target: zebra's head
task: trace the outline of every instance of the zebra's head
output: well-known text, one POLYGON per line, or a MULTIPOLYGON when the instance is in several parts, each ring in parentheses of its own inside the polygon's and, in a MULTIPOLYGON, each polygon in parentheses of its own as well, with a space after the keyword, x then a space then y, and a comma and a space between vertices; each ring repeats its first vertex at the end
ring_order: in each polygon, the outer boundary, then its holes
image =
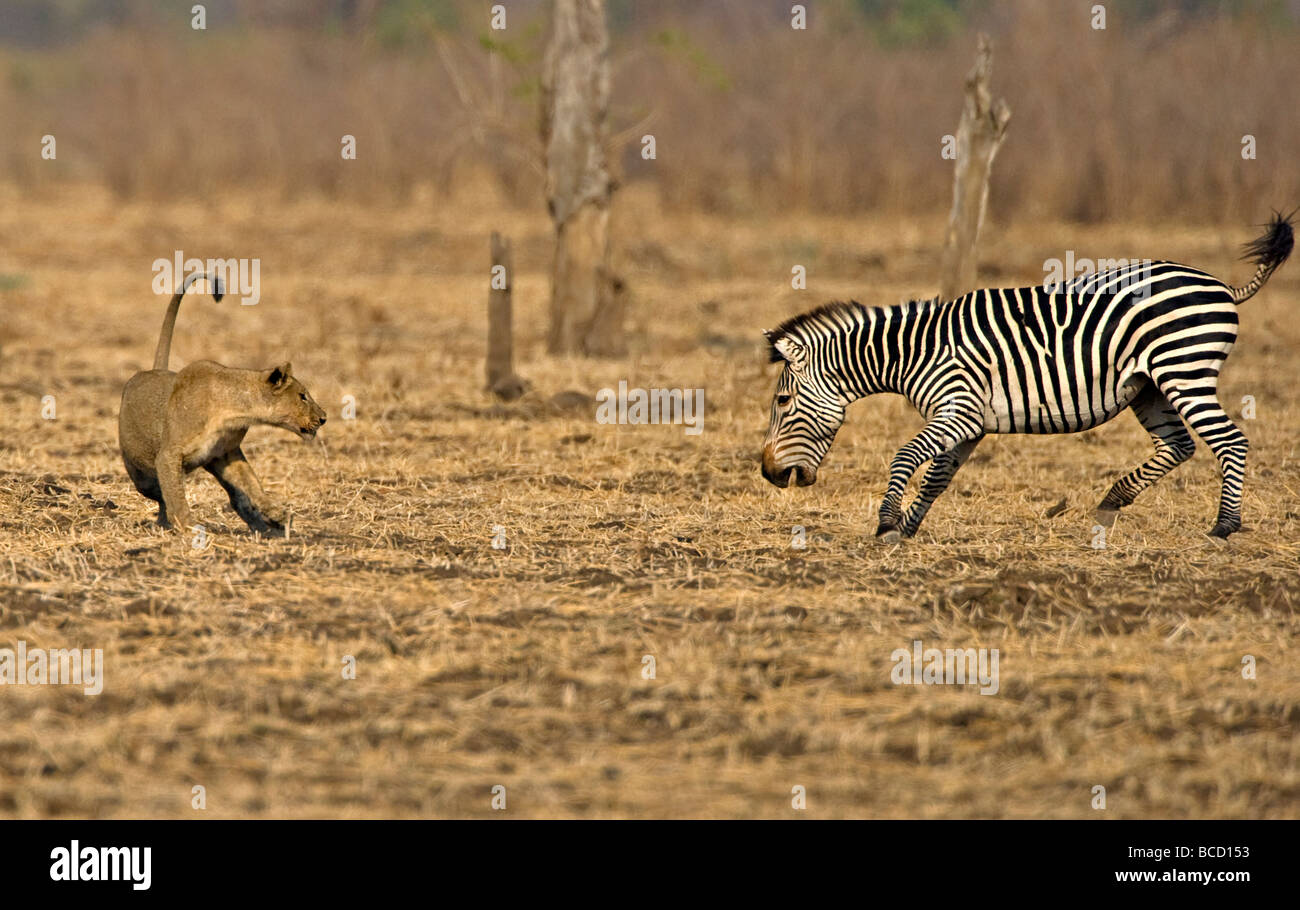
POLYGON ((845 418, 846 399, 836 376, 827 373, 809 342, 784 327, 764 333, 771 345, 770 360, 784 364, 771 405, 769 427, 762 454, 762 475, 776 487, 788 487, 792 475, 799 486, 815 484, 818 469, 845 418))

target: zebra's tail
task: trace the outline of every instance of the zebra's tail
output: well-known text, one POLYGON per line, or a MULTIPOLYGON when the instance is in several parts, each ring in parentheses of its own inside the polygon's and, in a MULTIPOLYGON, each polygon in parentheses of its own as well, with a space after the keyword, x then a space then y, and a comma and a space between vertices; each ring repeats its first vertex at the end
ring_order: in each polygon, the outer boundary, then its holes
POLYGON ((1271 275, 1291 254, 1294 244, 1293 227, 1291 221, 1296 212, 1294 210, 1290 215, 1284 216, 1276 212, 1267 226, 1266 234, 1243 246, 1243 258, 1254 262, 1257 267, 1252 279, 1242 287, 1229 287, 1234 303, 1240 304, 1254 295, 1267 281, 1271 275))

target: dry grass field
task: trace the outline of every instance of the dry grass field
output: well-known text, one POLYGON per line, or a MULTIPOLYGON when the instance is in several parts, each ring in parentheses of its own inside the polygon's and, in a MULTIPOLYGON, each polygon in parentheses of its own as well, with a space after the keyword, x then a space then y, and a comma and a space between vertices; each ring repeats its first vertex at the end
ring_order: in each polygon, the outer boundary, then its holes
MULTIPOLYGON (((1255 396, 1242 533, 1220 546, 1208 541, 1219 485, 1207 449, 1141 498, 1094 550, 1091 509, 1115 478, 1148 455, 1148 439, 1130 416, 1081 436, 987 439, 912 542, 886 547, 872 537, 887 461, 920 422, 896 397, 856 404, 814 488, 777 490, 760 479, 757 460, 776 368, 766 365, 759 330, 836 296, 883 304, 934 291, 941 222, 900 218, 726 217, 660 211, 655 193, 630 190, 617 197, 618 263, 630 286, 633 353, 624 361, 554 360, 543 353, 551 230, 542 210, 519 211, 468 185, 451 200, 420 191, 400 209, 222 193, 206 204, 123 203, 93 189, 0 200, 0 646, 103 648, 105 690, 11 685, 0 691, 0 815, 16 817, 1300 817, 1300 663, 1295 658, 1300 559, 1300 262, 1289 263, 1243 311, 1241 339, 1220 384, 1231 413, 1255 396), (212 537, 204 550, 154 527, 154 507, 131 488, 116 451, 116 413, 122 383, 150 361, 166 300, 150 294, 150 262, 180 249, 193 257, 260 257, 263 299, 253 308, 196 294, 181 308, 172 366, 203 357, 250 368, 288 360, 331 416, 316 443, 254 429, 245 450, 270 490, 293 503, 295 530, 287 540, 251 536, 207 475, 192 477, 189 498, 212 537), (514 237, 518 369, 534 386, 522 402, 497 406, 481 389, 490 230, 514 237), (592 407, 562 408, 549 399, 569 389, 591 395, 622 380, 636 387, 706 388, 705 427, 597 425, 592 407), (891 652, 918 639, 928 646, 999 648, 1001 690, 890 684, 891 652), (808 291, 790 290, 791 265, 808 267, 808 291), (356 420, 340 419, 342 396, 356 396, 356 420), (808 527, 807 549, 791 548, 793 525, 808 527), (493 786, 506 786, 507 809, 491 809, 493 786), (1091 809, 1094 785, 1107 788, 1106 810, 1091 809), (1243 656, 1257 658, 1257 679, 1242 679, 1243 656), (206 788, 206 810, 191 808, 193 786, 206 788), (794 786, 806 787, 807 809, 791 808, 794 786), (505 528, 507 549, 492 548, 493 526, 505 528), (345 656, 356 657, 356 679, 342 678, 345 656), (40 415, 51 394, 57 419, 40 415)), ((980 275, 987 284, 1041 282, 1044 259, 1075 255, 1180 259, 1240 282, 1249 270, 1234 257, 1256 226, 1006 224, 993 220, 985 234, 980 275)))

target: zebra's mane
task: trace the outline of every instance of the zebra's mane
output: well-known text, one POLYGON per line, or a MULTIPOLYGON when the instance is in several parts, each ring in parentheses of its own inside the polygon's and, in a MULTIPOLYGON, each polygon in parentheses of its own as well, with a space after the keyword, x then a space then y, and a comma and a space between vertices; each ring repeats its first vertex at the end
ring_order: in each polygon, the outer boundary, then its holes
POLYGON ((801 342, 806 342, 813 328, 835 329, 843 325, 835 316, 847 316, 853 318, 865 313, 866 308, 855 300, 833 301, 822 305, 810 311, 786 319, 775 329, 765 333, 769 342, 769 362, 779 362, 785 358, 776 350, 776 343, 787 337, 792 337, 801 342))
MULTIPOLYGON (((792 337, 799 342, 806 343, 816 334, 828 334, 843 328, 845 317, 853 321, 861 322, 870 308, 854 300, 844 301, 833 301, 785 320, 777 328, 766 333, 769 344, 769 362, 779 362, 785 358, 776 350, 776 344, 785 337, 792 337)), ((914 300, 903 303, 902 307, 921 306, 937 302, 937 297, 927 300, 914 300)))

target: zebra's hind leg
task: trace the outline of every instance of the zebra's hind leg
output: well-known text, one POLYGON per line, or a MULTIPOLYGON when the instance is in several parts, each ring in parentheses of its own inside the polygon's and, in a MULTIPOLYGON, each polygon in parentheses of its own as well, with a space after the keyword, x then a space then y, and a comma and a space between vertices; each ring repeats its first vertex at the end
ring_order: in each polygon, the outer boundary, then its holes
POLYGON ((1244 434, 1227 415, 1217 398, 1217 370, 1208 379, 1200 377, 1193 379, 1174 377, 1158 379, 1160 390, 1187 424, 1213 451, 1219 464, 1221 475, 1221 497, 1216 523, 1209 532, 1210 537, 1223 539, 1241 528, 1241 504, 1244 472, 1248 443, 1244 434))
POLYGON ((962 443, 951 450, 941 454, 934 459, 927 471, 918 494, 904 515, 899 529, 903 537, 910 537, 914 536, 933 503, 947 488, 954 476, 983 437, 978 437, 962 443))
POLYGON ((1107 526, 1111 525, 1118 510, 1131 504, 1140 493, 1152 485, 1175 467, 1190 458, 1194 454, 1195 444, 1177 411, 1154 384, 1148 382, 1131 406, 1136 417, 1150 435, 1156 449, 1155 453, 1140 466, 1115 482, 1097 508, 1097 520, 1107 526))

